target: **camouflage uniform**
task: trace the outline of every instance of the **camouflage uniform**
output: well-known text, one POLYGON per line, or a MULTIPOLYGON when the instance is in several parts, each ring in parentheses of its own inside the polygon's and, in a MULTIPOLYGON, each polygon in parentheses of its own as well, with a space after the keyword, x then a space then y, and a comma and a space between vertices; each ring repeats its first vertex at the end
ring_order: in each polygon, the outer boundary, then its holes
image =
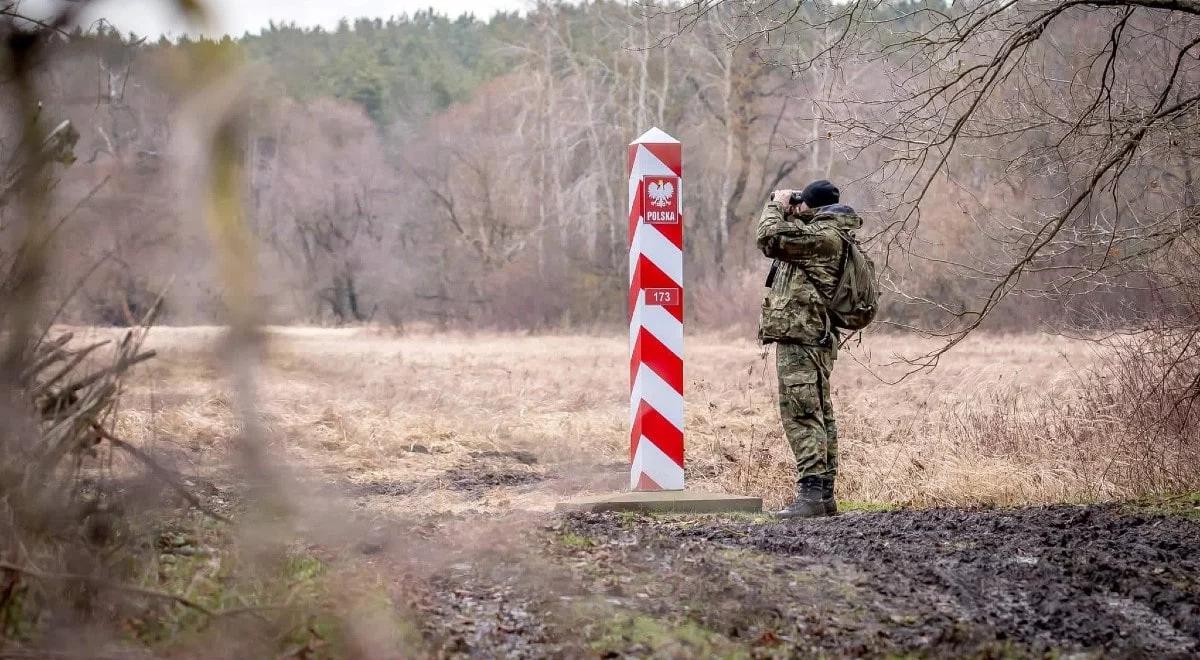
POLYGON ((839 277, 844 246, 838 230, 853 232, 863 224, 852 208, 840 204, 802 212, 796 216, 786 216, 782 206, 772 200, 762 212, 756 236, 758 246, 765 256, 776 260, 776 271, 771 287, 763 303, 759 335, 763 343, 776 343, 780 409, 784 430, 796 458, 799 479, 812 476, 833 479, 837 470, 837 429, 831 400, 829 379, 837 352, 838 338, 836 329, 830 326, 824 301, 831 297, 839 277))

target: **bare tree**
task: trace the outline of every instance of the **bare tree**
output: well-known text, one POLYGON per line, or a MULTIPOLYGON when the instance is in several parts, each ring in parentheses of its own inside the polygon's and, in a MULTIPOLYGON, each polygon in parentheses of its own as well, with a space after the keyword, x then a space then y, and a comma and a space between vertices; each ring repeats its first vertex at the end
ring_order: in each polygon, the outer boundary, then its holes
POLYGON ((257 180, 259 232, 300 286, 276 285, 303 298, 298 303, 311 319, 331 318, 338 323, 365 322, 372 317, 382 292, 363 291, 366 271, 388 266, 379 261, 384 221, 379 208, 394 188, 393 171, 385 160, 376 128, 360 109, 329 100, 320 100, 305 106, 287 102, 269 118, 276 129, 258 137, 252 169, 257 180), (376 302, 366 300, 374 295, 376 302))
POLYGON ((765 62, 803 73, 825 59, 868 64, 885 85, 840 87, 839 94, 816 102, 832 138, 859 162, 876 162, 872 172, 887 200, 880 207, 890 218, 880 236, 889 262, 895 254, 933 260, 984 286, 979 298, 962 307, 914 294, 909 301, 940 308, 946 319, 922 330, 946 339, 941 348, 916 361, 927 367, 981 324, 1011 295, 1062 297, 1102 288, 1131 291, 1152 286, 1163 295, 1177 288, 1168 257, 1195 235, 1200 211, 1190 190, 1195 174, 1200 118, 1200 5, 1190 1, 1128 0, 984 0, 963 4, 922 6, 857 1, 844 4, 753 3, 721 0, 694 2, 674 15, 683 29, 718 11, 731 11, 742 23, 743 33, 730 46, 752 43, 761 47, 765 62), (980 230, 989 233, 991 252, 969 261, 923 252, 921 227, 931 195, 942 185, 977 192, 981 186, 1009 185, 1034 199, 1017 209, 981 208, 980 230), (815 52, 808 46, 815 34, 836 34, 815 52), (981 179, 972 172, 977 162, 1000 174, 981 179))

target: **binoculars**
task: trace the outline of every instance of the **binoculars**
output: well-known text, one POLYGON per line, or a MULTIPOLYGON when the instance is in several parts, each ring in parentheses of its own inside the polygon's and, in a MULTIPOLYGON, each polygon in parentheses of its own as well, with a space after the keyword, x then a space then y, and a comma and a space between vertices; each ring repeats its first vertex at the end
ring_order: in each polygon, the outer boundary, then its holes
MULTIPOLYGON (((787 203, 788 206, 796 206, 800 204, 804 201, 802 191, 793 191, 791 194, 787 203)), ((769 197, 768 201, 773 198, 769 197)))

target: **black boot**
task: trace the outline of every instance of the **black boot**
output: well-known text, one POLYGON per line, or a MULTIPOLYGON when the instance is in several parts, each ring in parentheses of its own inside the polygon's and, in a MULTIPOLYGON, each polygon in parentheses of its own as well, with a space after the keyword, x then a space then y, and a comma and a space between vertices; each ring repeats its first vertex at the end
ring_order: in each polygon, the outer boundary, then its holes
POLYGON ((832 489, 832 481, 825 478, 816 476, 809 476, 800 479, 797 488, 796 498, 793 504, 779 511, 777 515, 783 519, 820 517, 830 515, 830 507, 836 512, 836 505, 832 503, 832 496, 827 504, 825 494, 827 481, 832 489))
POLYGON ((825 509, 827 515, 837 515, 837 504, 834 493, 835 478, 827 478, 823 480, 823 498, 825 509))

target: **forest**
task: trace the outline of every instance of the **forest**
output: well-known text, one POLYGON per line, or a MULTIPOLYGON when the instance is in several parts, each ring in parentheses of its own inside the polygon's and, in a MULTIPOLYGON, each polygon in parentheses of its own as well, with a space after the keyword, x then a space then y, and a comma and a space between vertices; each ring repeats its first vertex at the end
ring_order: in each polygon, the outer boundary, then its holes
MULTIPOLYGON (((80 161, 64 173, 56 199, 72 216, 62 230, 70 237, 60 292, 95 270, 65 313, 75 322, 126 325, 166 290, 163 320, 174 325, 218 322, 220 296, 199 221, 174 203, 191 192, 178 164, 190 147, 178 128, 185 105, 171 63, 193 50, 239 66, 246 94, 247 134, 241 158, 247 177, 247 210, 262 275, 258 293, 270 322, 330 325, 376 322, 401 327, 540 329, 620 326, 626 273, 624 146, 651 125, 661 127, 684 142, 686 171, 688 319, 706 328, 752 325, 767 264, 751 245, 752 224, 770 191, 829 177, 868 221, 864 232, 885 265, 885 317, 893 327, 955 328, 992 289, 996 275, 1046 218, 1069 203, 1080 163, 1054 143, 1057 129, 1034 116, 981 119, 920 192, 919 221, 899 183, 914 160, 866 128, 908 109, 882 103, 914 60, 847 49, 836 23, 815 21, 795 38, 762 32, 727 6, 690 17, 685 7, 650 8, 600 1, 542 4, 526 13, 449 17, 432 10, 395 18, 347 20, 331 31, 280 24, 238 39, 155 41, 105 26, 56 41, 54 63, 45 74, 51 119, 71 119, 79 132, 80 161), (1010 132, 995 128, 1006 120, 1031 122, 1010 132)), ((1051 322, 1074 328, 1112 327, 1142 317, 1173 288, 1144 261, 1085 267, 1098 248, 1120 253, 1125 245, 1104 246, 1106 228, 1118 226, 1121 208, 1096 197, 1083 212, 1091 229, 1052 246, 1048 263, 1025 272, 1016 295, 1004 295, 1004 315, 990 315, 987 327, 1016 330, 1051 322)), ((1185 38, 1189 25, 1156 14, 1131 18, 1119 51, 1110 48, 1111 15, 1097 12, 1067 15, 1049 29, 1079 46, 1071 55, 1038 52, 1038 77, 1063 83, 1049 94, 1077 109, 1096 75, 1130 99, 1152 95, 1149 79, 1168 70, 1172 39, 1185 38)), ((1194 211, 1195 140, 1168 137, 1128 169, 1120 187, 1147 191, 1137 198, 1146 218, 1174 200, 1194 211)), ((993 93, 1007 113, 1038 103, 1027 84, 1011 78, 993 93)), ((895 19, 919 32, 923 5, 892 5, 895 19)), ((1189 61, 1180 77, 1196 78, 1196 63, 1189 61)))

